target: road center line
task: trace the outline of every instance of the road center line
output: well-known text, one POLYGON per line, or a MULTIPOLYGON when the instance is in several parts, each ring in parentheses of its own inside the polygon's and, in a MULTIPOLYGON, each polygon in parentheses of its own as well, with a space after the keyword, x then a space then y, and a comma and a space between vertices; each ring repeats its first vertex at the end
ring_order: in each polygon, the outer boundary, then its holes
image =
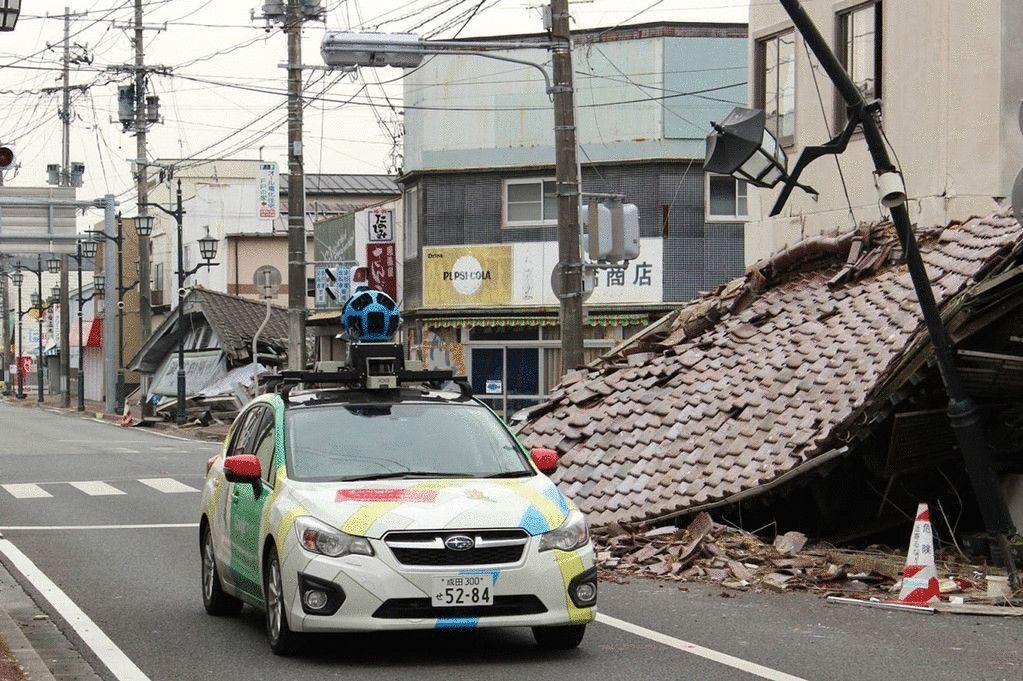
POLYGON ((645 638, 663 645, 713 661, 771 681, 804 681, 804 679, 726 654, 679 639, 612 617, 602 613, 597 613, 596 621, 645 638))
POLYGON ((24 554, 8 540, 0 538, 0 552, 6 556, 14 566, 40 593, 109 670, 117 681, 151 681, 104 632, 54 583, 24 554))

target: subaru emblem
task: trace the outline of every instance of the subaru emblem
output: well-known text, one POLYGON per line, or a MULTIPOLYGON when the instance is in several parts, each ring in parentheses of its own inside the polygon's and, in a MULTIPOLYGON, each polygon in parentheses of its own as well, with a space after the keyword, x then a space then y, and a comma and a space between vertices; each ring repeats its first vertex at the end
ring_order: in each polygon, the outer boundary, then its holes
POLYGON ((465 535, 453 535, 445 538, 444 545, 449 549, 455 551, 466 551, 474 548, 475 543, 473 538, 465 535))

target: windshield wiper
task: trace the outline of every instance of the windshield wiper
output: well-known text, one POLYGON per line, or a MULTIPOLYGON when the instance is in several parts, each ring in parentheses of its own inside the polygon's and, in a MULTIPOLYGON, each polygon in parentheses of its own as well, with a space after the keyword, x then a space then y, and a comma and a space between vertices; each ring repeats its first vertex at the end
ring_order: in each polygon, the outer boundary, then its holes
POLYGON ((422 478, 460 478, 475 477, 474 475, 463 473, 450 473, 427 471, 402 471, 398 472, 392 472, 369 474, 357 476, 350 476, 339 479, 343 482, 361 481, 383 479, 422 478))
POLYGON ((521 470, 519 471, 507 471, 485 476, 486 478, 490 479, 511 478, 532 476, 533 474, 531 471, 521 470))

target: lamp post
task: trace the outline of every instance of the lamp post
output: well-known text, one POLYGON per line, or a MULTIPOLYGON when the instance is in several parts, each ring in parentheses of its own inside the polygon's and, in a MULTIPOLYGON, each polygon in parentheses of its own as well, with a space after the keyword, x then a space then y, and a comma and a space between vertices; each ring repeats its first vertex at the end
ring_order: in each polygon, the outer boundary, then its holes
MULTIPOLYGON (((180 178, 178 178, 176 192, 176 208, 172 210, 156 203, 145 203, 144 206, 157 208, 175 220, 177 237, 177 270, 178 294, 177 313, 178 341, 177 350, 178 358, 176 424, 183 425, 186 420, 185 400, 186 396, 186 377, 184 365, 184 346, 185 336, 183 304, 185 293, 185 279, 203 268, 215 267, 218 263, 211 262, 216 256, 218 241, 209 235, 208 226, 205 237, 198 239, 200 254, 205 262, 200 262, 194 267, 186 271, 184 267, 183 242, 183 217, 184 213, 180 178)), ((145 225, 144 229, 151 231, 154 217, 140 214, 136 219, 137 225, 145 225)))
MULTIPOLYGON (((94 240, 108 239, 117 245, 117 285, 117 294, 118 350, 118 356, 116 373, 115 406, 115 411, 119 413, 123 412, 125 399, 124 339, 124 316, 125 306, 123 298, 126 293, 139 284, 138 280, 127 286, 123 286, 123 249, 124 243, 123 220, 119 212, 116 217, 117 230, 115 235, 109 235, 102 231, 90 231, 94 240)), ((140 231, 139 236, 148 236, 151 232, 151 228, 143 235, 140 231)), ((138 230, 138 221, 136 225, 138 230)))
POLYGON ((38 389, 37 402, 41 404, 44 400, 43 393, 44 389, 43 372, 43 323, 42 316, 46 308, 43 307, 42 292, 42 257, 40 253, 37 257, 37 267, 33 271, 37 277, 37 293, 32 295, 34 295, 33 306, 37 311, 37 330, 38 334, 37 355, 37 385, 38 389))
POLYGON ((562 355, 562 374, 583 363, 583 270, 579 218, 580 186, 574 104, 568 0, 550 0, 552 41, 543 42, 455 41, 423 40, 412 34, 349 33, 343 32, 326 33, 321 43, 321 55, 327 65, 346 68, 383 66, 416 67, 426 54, 448 53, 481 56, 531 66, 541 71, 547 84, 547 93, 552 96, 554 108, 555 165, 557 186, 559 263, 557 269, 562 355), (489 50, 509 50, 514 49, 550 49, 552 53, 553 85, 543 67, 537 64, 490 53, 489 50))
POLYGON ((20 15, 21 0, 0 0, 0 31, 13 31, 15 28, 20 15))
POLYGON ((104 294, 104 275, 94 275, 94 292, 84 299, 82 293, 82 271, 84 259, 94 259, 97 253, 98 242, 92 239, 88 240, 79 240, 76 245, 76 254, 72 255, 77 265, 77 287, 78 353, 76 389, 77 393, 77 411, 81 412, 85 410, 84 368, 83 315, 84 304, 93 298, 104 294))
MULTIPOLYGON (((845 130, 824 146, 805 148, 791 175, 787 175, 783 166, 780 175, 774 174, 758 179, 742 169, 745 162, 740 157, 755 158, 758 152, 739 148, 730 154, 725 151, 732 146, 743 147, 742 138, 757 139, 756 124, 763 125, 763 117, 751 122, 748 115, 733 110, 732 131, 725 120, 707 139, 708 161, 707 168, 735 175, 759 186, 771 186, 782 179, 785 184, 770 215, 775 215, 780 211, 803 169, 816 158, 844 151, 854 131, 860 126, 875 168, 879 202, 889 209, 902 249, 934 353, 935 360, 949 400, 947 411, 987 532, 996 536, 1013 590, 1018 592, 1020 583, 1008 542, 1015 529, 1004 494, 985 444, 974 402, 964 388, 953 360, 953 354, 914 234, 905 203, 906 195, 902 178, 890 158, 878 123, 879 101, 867 102, 798 0, 779 0, 803 38, 847 104, 849 120, 845 130), (717 166, 712 157, 722 164, 717 166)), ((760 137, 764 148, 761 155, 776 159, 766 133, 760 137)))
POLYGON ((16 396, 20 399, 24 399, 25 395, 24 390, 24 379, 22 371, 23 335, 23 329, 22 320, 23 316, 22 303, 22 287, 24 278, 24 274, 19 267, 12 272, 11 279, 18 291, 18 303, 17 307, 18 319, 18 336, 16 368, 17 378, 17 391, 16 396))

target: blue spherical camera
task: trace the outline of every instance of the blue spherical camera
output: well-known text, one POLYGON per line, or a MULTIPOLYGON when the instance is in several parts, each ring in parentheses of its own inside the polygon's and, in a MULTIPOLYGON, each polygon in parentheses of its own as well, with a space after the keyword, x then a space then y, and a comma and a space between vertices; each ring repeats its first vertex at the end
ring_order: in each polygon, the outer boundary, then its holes
POLYGON ((352 342, 389 342, 397 332, 400 324, 400 313, 396 304, 386 293, 375 290, 363 290, 355 294, 347 300, 342 309, 341 318, 342 330, 352 342))

